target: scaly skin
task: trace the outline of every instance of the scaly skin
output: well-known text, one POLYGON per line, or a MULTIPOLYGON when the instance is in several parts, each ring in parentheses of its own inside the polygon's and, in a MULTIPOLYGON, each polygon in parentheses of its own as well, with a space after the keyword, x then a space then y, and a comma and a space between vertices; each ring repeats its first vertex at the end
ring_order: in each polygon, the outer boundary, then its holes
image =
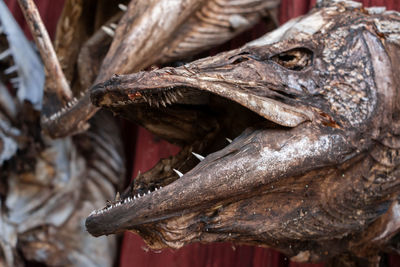
POLYGON ((377 265, 380 252, 391 247, 392 238, 397 234, 400 224, 398 199, 400 178, 399 133, 399 37, 400 13, 363 9, 360 3, 348 1, 320 1, 318 7, 305 16, 289 22, 277 30, 239 49, 202 59, 183 66, 116 76, 91 88, 91 98, 93 103, 137 122, 166 139, 186 147, 177 157, 164 160, 149 172, 139 176, 120 198, 91 214, 86 221, 87 230, 94 236, 107 235, 128 230, 140 234, 151 248, 168 247, 178 248, 190 242, 209 242, 228 241, 274 247, 297 261, 323 261, 345 253, 377 265), (197 166, 191 151, 208 154, 197 166), (224 135, 235 138, 231 144, 224 143, 224 135), (184 175, 171 171, 178 166, 184 175))

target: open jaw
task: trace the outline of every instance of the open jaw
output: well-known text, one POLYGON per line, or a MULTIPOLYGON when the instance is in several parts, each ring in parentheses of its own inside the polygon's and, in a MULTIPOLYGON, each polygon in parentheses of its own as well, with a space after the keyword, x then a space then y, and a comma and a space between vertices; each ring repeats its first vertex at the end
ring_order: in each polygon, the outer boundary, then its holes
MULTIPOLYGON (((178 68, 168 68, 129 75, 119 75, 91 89, 91 99, 94 105, 109 109, 115 113, 137 122, 163 138, 182 145, 183 149, 177 156, 163 160, 149 172, 139 175, 128 189, 105 207, 92 212, 86 221, 87 230, 94 236, 107 235, 128 230, 139 233, 151 247, 157 249, 167 246, 177 248, 194 241, 210 242, 228 240, 244 243, 274 245, 271 236, 280 231, 282 218, 300 214, 309 209, 311 199, 299 197, 307 191, 318 192, 319 186, 311 179, 330 172, 330 168, 318 171, 320 167, 329 166, 342 162, 353 154, 352 147, 346 142, 341 130, 334 127, 320 127, 314 122, 322 120, 312 107, 303 105, 294 91, 285 94, 278 85, 280 81, 271 79, 267 85, 255 82, 256 69, 240 68, 239 64, 258 64, 258 59, 246 61, 242 57, 250 57, 249 52, 233 58, 230 52, 221 54, 221 66, 217 63, 212 67, 201 60, 178 68), (292 187, 284 187, 281 179, 292 180, 292 187), (289 199, 281 195, 296 190, 289 199), (315 169, 312 175, 304 174, 315 169), (195 133, 199 135, 185 134, 181 132, 195 133), (264 236, 256 236, 262 232, 264 236)), ((289 239, 296 235, 294 231, 287 234, 289 239)), ((271 61, 268 66, 277 67, 271 61)))
POLYGON ((90 99, 95 106, 105 108, 140 124, 159 137, 182 146, 182 151, 174 157, 163 160, 149 171, 138 176, 127 190, 104 208, 93 212, 86 220, 87 230, 94 236, 113 234, 127 230, 140 234, 150 247, 157 249, 167 246, 177 248, 191 242, 208 242, 227 241, 275 247, 299 261, 320 261, 351 250, 351 244, 371 223, 390 207, 387 190, 395 190, 396 186, 382 187, 378 185, 371 189, 369 181, 378 177, 372 170, 382 168, 382 175, 386 177, 394 170, 381 166, 368 155, 376 147, 380 128, 389 127, 383 119, 393 98, 387 92, 380 73, 391 73, 389 60, 382 44, 371 27, 362 26, 354 28, 352 23, 373 23, 363 11, 354 11, 354 2, 347 8, 315 9, 310 15, 292 22, 252 44, 175 68, 170 67, 127 75, 116 75, 109 80, 91 88, 90 99), (234 139, 230 144, 224 137, 234 139), (349 74, 354 82, 349 83, 349 74), (353 65, 361 60, 362 64, 353 65))

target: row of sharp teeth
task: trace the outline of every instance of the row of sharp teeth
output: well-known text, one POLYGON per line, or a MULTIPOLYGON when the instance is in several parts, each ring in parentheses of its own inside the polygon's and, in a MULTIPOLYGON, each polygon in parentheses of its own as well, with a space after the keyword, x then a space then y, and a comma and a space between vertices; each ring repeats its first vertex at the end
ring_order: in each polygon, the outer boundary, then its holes
MULTIPOLYGON (((160 100, 154 100, 150 97, 146 97, 145 95, 142 96, 145 101, 151 106, 154 105, 158 107, 160 106, 160 104, 164 106, 165 107, 168 105, 166 104, 170 105, 178 101, 178 97, 184 98, 183 97, 183 95, 181 91, 179 90, 175 90, 177 91, 163 91, 160 96, 159 94, 160 100)), ((169 90, 173 88, 174 87, 170 87, 166 89, 169 90)))
POLYGON ((122 205, 134 202, 137 199, 139 199, 143 197, 161 189, 162 189, 162 186, 158 187, 160 188, 155 188, 155 190, 153 191, 148 190, 148 193, 138 194, 133 197, 129 197, 119 201, 119 202, 112 204, 109 206, 107 206, 99 210, 95 210, 90 213, 89 216, 96 214, 102 214, 116 207, 118 207, 122 205))
MULTIPOLYGON (((148 193, 138 194, 133 197, 129 197, 109 206, 107 206, 101 209, 92 211, 89 215, 89 216, 93 215, 102 214, 116 207, 129 203, 131 203, 137 199, 139 199, 143 197, 161 189, 162 189, 162 185, 158 188, 154 188, 156 189, 153 191, 148 190, 148 193)), ((191 153, 200 161, 204 161, 205 157, 201 155, 194 152, 191 153)), ((178 170, 177 169, 173 169, 174 172, 181 178, 184 174, 178 170)), ((225 139, 231 144, 232 140, 228 138, 225 139)), ((119 199, 119 193, 118 195, 117 193, 118 197, 119 199)))
MULTIPOLYGON (((117 24, 115 23, 111 23, 107 26, 105 25, 100 28, 108 35, 113 38, 115 34, 115 31, 117 27, 117 24)), ((118 4, 119 9, 120 9, 125 12, 126 10, 127 12, 127 6, 123 4, 118 4)))
MULTIPOLYGON (((71 100, 72 101, 67 102, 67 104, 57 112, 47 117, 44 115, 42 118, 42 122, 44 123, 48 123, 58 119, 59 118, 74 106, 79 102, 79 99, 75 97, 71 100)), ((85 94, 85 92, 81 92, 80 95, 81 99, 85 94)))
MULTIPOLYGON (((174 92, 167 91, 163 92, 158 96, 161 100, 156 100, 154 99, 150 96, 143 95, 141 96, 145 102, 149 104, 149 106, 153 106, 160 107, 160 104, 161 105, 165 107, 174 103, 178 101, 178 97, 183 97, 183 93, 178 90, 174 92)), ((135 101, 131 100, 126 100, 124 101, 117 101, 111 104, 113 106, 117 106, 115 107, 136 103, 135 101)), ((170 88, 166 88, 168 89, 172 89, 172 87, 170 88)))
MULTIPOLYGON (((148 193, 138 194, 133 197, 129 197, 118 202, 109 206, 107 206, 101 209, 92 211, 89 215, 89 216, 93 215, 102 214, 116 207, 120 206, 124 204, 131 203, 137 199, 139 199, 145 196, 161 189, 162 189, 162 186, 158 187, 160 188, 155 188, 155 190, 153 191, 148 190, 148 193)), ((204 160, 205 157, 202 156, 196 153, 192 152, 193 155, 201 161, 204 160)), ((184 176, 183 175, 181 172, 175 169, 172 170, 180 177, 184 176)), ((119 199, 119 194, 117 194, 118 196, 119 199)))
MULTIPOLYGON (((59 118, 78 102, 78 99, 74 97, 71 101, 67 103, 65 107, 62 108, 57 112, 53 114, 48 117, 44 116, 42 118, 43 123, 48 123, 58 119, 59 118)), ((117 24, 113 23, 112 23, 108 26, 102 26, 102 30, 106 33, 112 37, 114 36, 115 30, 117 28, 117 24)), ((127 6, 123 4, 119 4, 118 6, 122 11, 126 11, 127 10, 127 6)), ((15 70, 11 69, 13 67, 11 67, 4 72, 8 72, 13 71, 15 70)), ((4 53, 8 51, 6 51, 1 54, 0 55, 0 61, 4 53)), ((81 92, 81 97, 83 97, 85 93, 81 92)))

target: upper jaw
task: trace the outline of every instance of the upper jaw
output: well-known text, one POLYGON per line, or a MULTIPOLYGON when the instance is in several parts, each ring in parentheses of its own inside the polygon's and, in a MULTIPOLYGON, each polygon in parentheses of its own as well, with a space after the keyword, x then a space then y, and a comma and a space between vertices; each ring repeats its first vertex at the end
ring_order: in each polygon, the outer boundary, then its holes
MULTIPOLYGON (((178 68, 165 68, 148 72, 141 72, 133 74, 115 76, 106 82, 98 84, 91 89, 91 100, 94 105, 112 109, 116 107, 128 108, 127 105, 138 104, 151 101, 156 102, 159 106, 171 103, 183 103, 195 98, 190 96, 197 91, 199 95, 214 94, 238 103, 268 120, 286 127, 294 127, 306 121, 312 121, 314 117, 313 111, 295 101, 288 99, 287 104, 276 99, 286 98, 274 89, 282 86, 279 75, 274 75, 277 71, 274 64, 266 64, 254 58, 250 55, 244 54, 239 51, 224 53, 218 56, 212 57, 197 61, 178 68), (177 97, 166 102, 162 94, 173 94, 177 97), (260 76, 260 73, 268 73, 269 77, 260 76)), ((291 92, 287 95, 292 93, 299 94, 299 92, 291 92)))

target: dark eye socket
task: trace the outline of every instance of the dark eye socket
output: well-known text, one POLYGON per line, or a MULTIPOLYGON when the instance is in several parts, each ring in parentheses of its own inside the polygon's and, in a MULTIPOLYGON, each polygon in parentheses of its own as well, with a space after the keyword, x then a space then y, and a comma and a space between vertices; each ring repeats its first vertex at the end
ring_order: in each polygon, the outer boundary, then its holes
POLYGON ((270 58, 272 60, 282 66, 288 69, 292 70, 299 71, 311 65, 312 65, 313 57, 313 52, 310 50, 306 48, 295 48, 275 55, 270 58))

